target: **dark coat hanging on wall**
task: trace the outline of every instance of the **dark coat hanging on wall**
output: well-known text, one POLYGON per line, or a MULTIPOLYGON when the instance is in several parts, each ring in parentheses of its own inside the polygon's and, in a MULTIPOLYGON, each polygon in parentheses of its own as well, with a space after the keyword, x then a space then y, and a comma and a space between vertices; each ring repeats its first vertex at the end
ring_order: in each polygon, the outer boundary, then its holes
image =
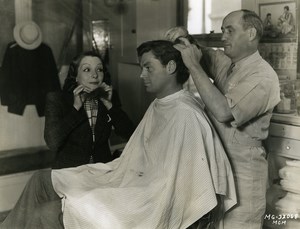
POLYGON ((58 76, 58 72, 51 48, 43 43, 37 48, 32 50, 28 50, 20 47, 17 43, 13 42, 8 44, 1 67, 0 76, 0 92, 1 104, 4 106, 8 106, 8 112, 20 115, 22 116, 26 105, 33 104, 35 105, 39 116, 44 116, 46 94, 51 91, 57 91, 61 90, 58 76))

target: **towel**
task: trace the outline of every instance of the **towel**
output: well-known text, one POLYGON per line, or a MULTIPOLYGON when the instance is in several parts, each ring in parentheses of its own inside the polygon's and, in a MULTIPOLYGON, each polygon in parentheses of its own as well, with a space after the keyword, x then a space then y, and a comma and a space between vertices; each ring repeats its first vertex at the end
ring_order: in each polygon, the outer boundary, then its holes
POLYGON ((163 229, 172 228, 177 229, 186 228, 214 208, 217 204, 216 194, 223 195, 225 211, 229 209, 236 204, 236 195, 232 170, 219 138, 217 134, 203 110, 203 105, 196 100, 189 92, 182 90, 161 99, 156 99, 151 103, 142 120, 129 140, 120 158, 105 164, 101 163, 84 165, 79 167, 56 170, 52 170, 52 180, 55 191, 63 198, 63 219, 65 228, 98 229, 132 229, 136 228, 150 229, 159 228, 163 229))

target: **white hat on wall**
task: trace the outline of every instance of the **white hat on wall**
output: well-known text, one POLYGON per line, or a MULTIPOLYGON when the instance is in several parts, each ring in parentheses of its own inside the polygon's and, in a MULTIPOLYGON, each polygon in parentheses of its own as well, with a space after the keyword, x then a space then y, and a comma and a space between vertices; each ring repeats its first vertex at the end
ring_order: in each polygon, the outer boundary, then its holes
POLYGON ((26 21, 28 22, 22 22, 16 25, 13 32, 14 38, 18 45, 25 49, 32 50, 36 48, 41 44, 42 40, 42 33, 39 27, 35 22, 31 21, 26 21))

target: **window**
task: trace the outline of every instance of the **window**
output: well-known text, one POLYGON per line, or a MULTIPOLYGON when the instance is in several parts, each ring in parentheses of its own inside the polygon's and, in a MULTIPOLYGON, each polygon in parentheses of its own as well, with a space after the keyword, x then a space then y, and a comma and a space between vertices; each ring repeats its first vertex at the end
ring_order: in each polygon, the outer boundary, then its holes
POLYGON ((184 5, 184 22, 190 34, 198 34, 209 33, 213 30, 216 34, 221 32, 221 26, 223 18, 230 12, 232 11, 241 9, 241 0, 221 0, 223 1, 217 0, 188 0, 186 5, 184 5))

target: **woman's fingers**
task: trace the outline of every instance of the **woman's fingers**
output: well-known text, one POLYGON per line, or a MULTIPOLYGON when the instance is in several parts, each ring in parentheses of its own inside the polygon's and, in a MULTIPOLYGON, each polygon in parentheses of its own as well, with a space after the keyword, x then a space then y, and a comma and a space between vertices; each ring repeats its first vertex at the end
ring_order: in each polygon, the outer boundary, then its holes
POLYGON ((90 93, 91 93, 92 90, 89 88, 82 85, 78 85, 73 91, 74 96, 75 95, 78 95, 83 92, 90 93))
POLYGON ((81 85, 78 86, 73 90, 74 98, 73 106, 78 110, 81 108, 83 103, 82 96, 81 96, 84 89, 85 88, 81 85))
POLYGON ((106 83, 102 83, 102 85, 105 91, 108 92, 108 96, 107 100, 109 100, 110 101, 112 97, 112 94, 113 90, 112 86, 107 85, 106 83))
POLYGON ((79 85, 73 90, 73 94, 76 95, 80 94, 84 89, 85 88, 81 85, 79 85))

